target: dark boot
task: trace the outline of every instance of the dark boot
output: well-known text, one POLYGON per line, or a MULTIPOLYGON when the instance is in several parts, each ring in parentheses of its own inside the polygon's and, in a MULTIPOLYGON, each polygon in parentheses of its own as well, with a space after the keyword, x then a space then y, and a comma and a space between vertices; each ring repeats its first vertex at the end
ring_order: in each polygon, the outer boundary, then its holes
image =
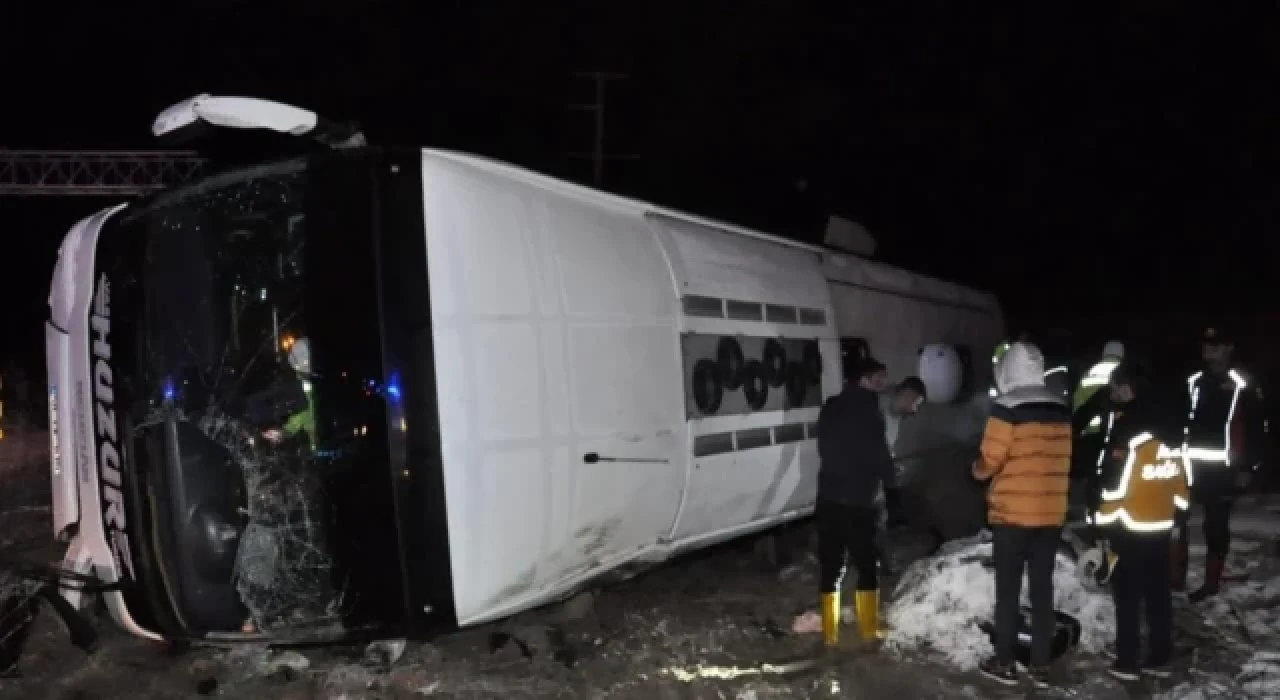
POLYGON ((1189 595, 1190 602, 1198 603, 1218 593, 1225 564, 1225 557, 1211 554, 1207 559, 1205 581, 1202 587, 1189 595))

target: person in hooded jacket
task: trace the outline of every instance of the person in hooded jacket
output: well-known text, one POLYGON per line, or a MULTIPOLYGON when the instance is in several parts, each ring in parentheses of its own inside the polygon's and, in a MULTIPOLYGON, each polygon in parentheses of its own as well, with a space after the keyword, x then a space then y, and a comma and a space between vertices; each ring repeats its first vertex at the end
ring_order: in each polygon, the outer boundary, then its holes
POLYGON ((846 384, 841 393, 828 399, 821 410, 818 422, 818 447, 820 458, 815 513, 818 535, 822 627, 824 644, 832 648, 838 644, 841 607, 840 590, 847 561, 851 559, 857 570, 855 608, 860 634, 864 641, 874 640, 880 635, 879 618, 878 553, 876 538, 879 511, 874 499, 882 484, 888 494, 896 488, 894 465, 887 441, 885 423, 874 384, 878 363, 866 362, 859 369, 857 379, 846 384))
POLYGON ((1047 687, 1052 638, 1057 624, 1053 604, 1053 566, 1067 512, 1072 440, 1071 412, 1063 396, 1045 387, 1043 354, 1031 343, 1017 342, 1002 356, 995 369, 998 394, 986 424, 978 458, 972 469, 975 479, 988 481, 988 520, 992 530, 996 580, 995 655, 980 664, 982 674, 1007 686, 1018 683, 1014 654, 1019 625, 1021 584, 1025 568, 1029 579, 1032 614, 1031 677, 1036 687, 1047 687))

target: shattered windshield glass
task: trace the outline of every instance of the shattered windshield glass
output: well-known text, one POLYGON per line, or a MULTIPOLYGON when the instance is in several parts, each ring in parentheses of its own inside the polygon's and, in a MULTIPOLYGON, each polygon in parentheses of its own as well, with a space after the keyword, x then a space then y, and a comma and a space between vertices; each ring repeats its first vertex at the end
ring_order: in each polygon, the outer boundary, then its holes
POLYGON ((386 463, 385 397, 390 390, 381 379, 374 266, 368 232, 336 225, 341 201, 321 202, 305 160, 298 160, 214 178, 161 196, 121 224, 142 243, 137 316, 137 363, 131 417, 138 455, 150 455, 152 498, 171 511, 157 532, 168 595, 180 601, 185 626, 271 632, 304 626, 337 625, 349 603, 350 571, 341 563, 346 545, 336 538, 337 501, 359 468, 386 463), (166 540, 175 553, 164 554, 166 540))

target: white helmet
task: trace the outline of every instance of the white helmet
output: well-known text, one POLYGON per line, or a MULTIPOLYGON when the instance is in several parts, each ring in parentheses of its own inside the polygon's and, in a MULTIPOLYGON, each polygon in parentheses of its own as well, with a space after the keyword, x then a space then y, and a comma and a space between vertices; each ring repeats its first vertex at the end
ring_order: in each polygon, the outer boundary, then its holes
POLYGON ((1115 340, 1105 343, 1102 353, 1103 357, 1122 359, 1125 354, 1124 346, 1122 342, 1115 340))
POLYGON ((309 342, 307 338, 303 337, 296 340, 289 346, 287 358, 290 366, 296 371, 303 374, 311 374, 312 369, 309 348, 309 342))

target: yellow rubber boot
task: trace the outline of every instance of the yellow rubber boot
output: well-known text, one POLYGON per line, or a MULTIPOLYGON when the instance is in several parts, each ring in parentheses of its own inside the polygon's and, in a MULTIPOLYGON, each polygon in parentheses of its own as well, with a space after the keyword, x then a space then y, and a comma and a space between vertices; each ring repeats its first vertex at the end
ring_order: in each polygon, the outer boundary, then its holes
POLYGON ((887 634, 888 629, 881 625, 879 610, 879 589, 875 590, 860 590, 855 592, 855 608, 860 635, 864 641, 873 641, 884 638, 887 634))
POLYGON ((839 633, 841 609, 839 592, 821 594, 821 611, 823 642, 827 647, 835 647, 839 641, 839 633))

